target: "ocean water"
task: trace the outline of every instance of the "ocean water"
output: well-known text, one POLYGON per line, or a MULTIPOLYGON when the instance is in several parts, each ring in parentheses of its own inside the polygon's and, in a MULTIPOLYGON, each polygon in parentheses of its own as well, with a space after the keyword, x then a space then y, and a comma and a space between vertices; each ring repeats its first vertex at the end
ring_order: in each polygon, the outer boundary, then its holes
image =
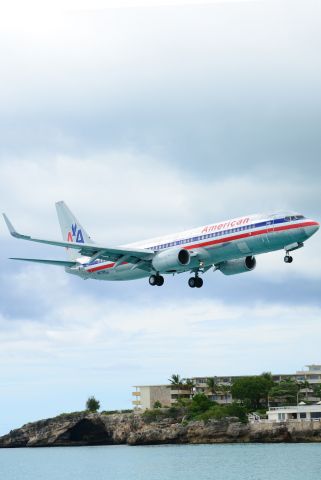
POLYGON ((321 480, 321 444, 226 444, 220 445, 145 446, 132 447, 126 446, 69 447, 25 449, 0 449, 0 478, 4 480, 110 480, 181 480, 321 480))

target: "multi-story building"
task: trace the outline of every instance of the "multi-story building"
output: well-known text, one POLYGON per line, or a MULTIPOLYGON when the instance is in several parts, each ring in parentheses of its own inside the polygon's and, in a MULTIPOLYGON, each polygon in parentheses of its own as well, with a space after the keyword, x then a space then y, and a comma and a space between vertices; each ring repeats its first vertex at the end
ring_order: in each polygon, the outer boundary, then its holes
POLYGON ((320 395, 315 393, 315 387, 321 386, 321 365, 314 364, 306 366, 307 370, 300 370, 293 374, 273 374, 272 378, 275 382, 279 382, 283 380, 290 379, 302 384, 300 391, 301 395, 305 401, 312 402, 316 402, 320 399, 320 395))
POLYGON ((152 385, 148 386, 135 386, 135 391, 131 392, 135 399, 131 401, 135 409, 150 409, 154 407, 156 402, 160 404, 164 407, 169 407, 175 403, 176 403, 178 398, 191 398, 192 394, 191 389, 183 386, 167 385, 152 385))
POLYGON ((307 382, 312 385, 321 384, 321 365, 314 364, 306 366, 307 370, 300 370, 293 374, 273 374, 272 377, 274 381, 278 382, 290 378, 299 382, 307 382))
MULTIPOLYGON (((231 386, 237 379, 247 377, 245 376, 205 376, 201 377, 192 377, 193 387, 191 388, 181 385, 180 386, 170 385, 136 386, 135 391, 131 394, 136 398, 132 402, 134 407, 142 409, 153 408, 155 402, 159 402, 163 406, 170 406, 177 402, 177 398, 190 398, 196 393, 203 393, 213 400, 220 404, 232 403, 233 399, 230 390, 231 386), (211 390, 208 385, 209 379, 214 379, 214 386, 211 390)), ((289 379, 302 383, 301 394, 306 402, 316 402, 321 398, 314 394, 314 387, 321 384, 321 365, 312 364, 307 366, 307 370, 301 370, 291 374, 272 374, 272 379, 276 382, 289 379)))

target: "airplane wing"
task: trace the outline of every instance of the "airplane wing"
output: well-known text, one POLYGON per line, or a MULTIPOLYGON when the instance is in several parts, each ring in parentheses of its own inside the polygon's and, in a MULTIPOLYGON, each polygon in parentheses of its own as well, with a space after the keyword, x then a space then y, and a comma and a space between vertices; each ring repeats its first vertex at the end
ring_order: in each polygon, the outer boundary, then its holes
POLYGON ((23 261, 32 262, 36 263, 47 264, 57 266, 72 267, 77 265, 77 262, 66 261, 50 260, 40 259, 20 258, 12 257, 8 259, 23 261))
POLYGON ((3 215, 4 219, 11 235, 16 238, 30 241, 40 243, 74 249, 78 250, 81 255, 90 257, 92 261, 98 258, 117 262, 118 261, 127 261, 130 259, 136 259, 136 261, 147 261, 152 259, 154 255, 153 251, 145 249, 136 249, 112 247, 108 247, 95 244, 81 243, 77 243, 36 238, 26 235, 21 234, 17 232, 8 218, 4 213, 3 215))

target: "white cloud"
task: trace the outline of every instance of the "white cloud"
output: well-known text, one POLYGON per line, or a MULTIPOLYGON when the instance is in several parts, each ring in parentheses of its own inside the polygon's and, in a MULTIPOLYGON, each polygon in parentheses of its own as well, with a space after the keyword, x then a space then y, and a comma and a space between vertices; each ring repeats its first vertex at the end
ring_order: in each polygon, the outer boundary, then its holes
MULTIPOLYGON (((251 84, 252 98, 256 98, 257 87, 265 82, 270 85, 265 94, 271 97, 271 108, 275 107, 275 97, 281 82, 289 91, 296 86, 300 93, 302 78, 317 88, 320 75, 319 51, 312 46, 317 43, 319 6, 310 2, 307 8, 293 8, 293 2, 253 2, 234 2, 193 2, 191 8, 157 9, 123 9, 120 13, 117 9, 97 10, 88 3, 71 2, 69 10, 64 1, 60 6, 52 2, 36 2, 33 8, 24 1, 17 7, 8 7, 2 13, 0 52, 3 58, 2 65, 1 111, 9 114, 14 110, 27 114, 59 111, 59 107, 65 111, 87 115, 94 110, 116 109, 129 104, 140 104, 142 98, 158 98, 161 105, 166 99, 177 102, 183 111, 186 106, 186 88, 198 95, 205 108, 207 103, 201 92, 213 88, 212 94, 219 105, 223 98, 225 106, 229 104, 231 91, 246 92, 251 84), (298 41, 306 42, 306 35, 310 40, 309 55, 297 55, 298 41), (302 32, 298 25, 302 17, 301 10, 308 10, 302 14, 313 26, 302 32), (203 12, 217 4, 212 16, 203 12)), ((120 2, 112 2, 111 6, 120 5, 120 2)), ((151 0, 142 3, 151 5, 151 0)))
MULTIPOLYGON (((74 370, 87 371, 89 377, 99 377, 101 368, 112 368, 115 363, 120 366, 116 371, 123 376, 125 382, 139 382, 142 368, 144 379, 149 378, 149 382, 166 381, 162 376, 172 373, 172 369, 181 370, 184 375, 232 373, 257 373, 265 369, 279 370, 284 365, 300 366, 302 362, 317 360, 321 330, 320 322, 321 308, 316 306, 296 305, 295 310, 290 303, 259 303, 252 298, 247 306, 236 302, 229 304, 215 298, 193 299, 189 295, 182 299, 182 303, 178 307, 177 302, 160 300, 152 303, 140 295, 134 304, 103 298, 99 300, 88 292, 77 296, 75 289, 70 284, 64 285, 63 291, 52 289, 44 272, 38 267, 30 267, 28 271, 29 283, 33 285, 37 282, 47 295, 47 301, 41 296, 39 300, 44 302, 44 317, 32 320, 23 318, 12 320, 2 316, 0 340, 2 346, 0 354, 2 369, 10 376, 10 369, 20 378, 21 374, 30 375, 41 383, 43 370, 59 372, 62 381, 69 377, 74 370), (137 373, 133 376, 133 371, 125 372, 129 364, 136 365, 137 373), (22 363, 24 367, 20 375, 17 371, 22 363), (287 351, 287 360, 283 358, 287 351)), ((25 279, 19 275, 14 278, 18 298, 21 302, 32 293, 25 286, 25 279)), ((77 378, 70 378, 71 382, 77 384, 77 378)))

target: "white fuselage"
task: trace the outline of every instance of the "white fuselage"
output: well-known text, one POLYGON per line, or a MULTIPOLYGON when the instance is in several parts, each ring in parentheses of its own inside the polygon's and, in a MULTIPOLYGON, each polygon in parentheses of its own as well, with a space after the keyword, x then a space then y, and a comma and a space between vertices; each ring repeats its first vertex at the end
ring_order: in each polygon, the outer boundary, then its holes
MULTIPOLYGON (((191 255, 191 262, 172 272, 166 271, 161 273, 179 273, 197 268, 200 264, 204 268, 227 261, 283 249, 296 244, 301 244, 320 228, 318 222, 306 218, 302 215, 287 212, 278 214, 259 214, 246 216, 212 224, 170 235, 125 245, 123 247, 146 249, 156 253, 175 248, 188 250, 191 255)), ((150 271, 134 268, 135 264, 124 262, 115 266, 114 262, 99 260, 90 261, 90 257, 82 257, 76 260, 80 263, 76 267, 66 268, 66 272, 81 276, 85 279, 90 278, 104 280, 130 280, 150 276, 150 271)))

